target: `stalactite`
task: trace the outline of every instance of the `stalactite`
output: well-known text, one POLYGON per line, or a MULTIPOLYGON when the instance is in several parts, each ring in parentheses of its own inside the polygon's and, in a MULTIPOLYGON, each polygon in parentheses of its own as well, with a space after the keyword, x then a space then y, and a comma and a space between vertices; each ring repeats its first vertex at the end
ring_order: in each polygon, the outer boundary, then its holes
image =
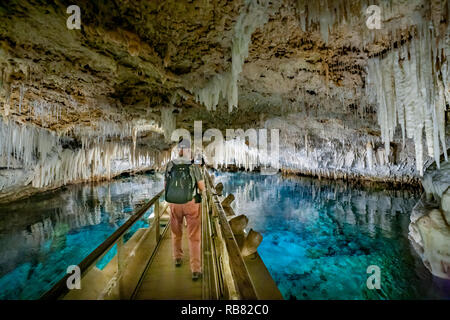
POLYGON ((257 146, 247 145, 245 141, 241 139, 229 139, 216 144, 213 152, 208 152, 208 147, 205 161, 215 168, 226 167, 230 165, 234 165, 238 168, 243 168, 246 170, 252 171, 256 168, 265 168, 278 169, 278 162, 274 157, 276 152, 271 149, 273 147, 262 148, 257 146))
POLYGON ((245 60, 248 56, 248 51, 251 40, 252 33, 259 27, 263 26, 267 21, 269 17, 276 9, 280 4, 276 2, 272 2, 268 0, 245 0, 245 4, 238 18, 234 27, 234 32, 231 51, 232 57, 232 63, 229 71, 215 76, 202 88, 192 90, 195 95, 196 100, 204 104, 208 110, 215 110, 219 102, 220 96, 228 101, 228 108, 230 112, 238 105, 238 78, 243 66, 245 60))
POLYGON ((176 120, 175 116, 173 112, 173 108, 168 107, 166 108, 162 108, 161 111, 161 126, 163 130, 164 133, 164 137, 167 142, 170 142, 172 133, 176 128, 176 120))
POLYGON ((80 149, 74 150, 66 149, 62 150, 59 154, 55 154, 45 162, 39 162, 35 169, 35 172, 31 180, 32 185, 37 188, 52 186, 64 185, 69 183, 93 180, 109 179, 113 176, 127 170, 138 170, 152 167, 156 165, 157 158, 149 155, 147 151, 143 152, 134 149, 132 145, 128 144, 122 144, 115 142, 106 142, 87 149, 80 149))
POLYGON ((71 183, 91 180, 108 179, 124 171, 144 169, 161 165, 160 161, 165 161, 168 156, 162 157, 157 153, 151 154, 146 150, 141 150, 136 148, 137 127, 131 131, 136 135, 132 143, 119 141, 101 141, 93 143, 86 140, 82 147, 74 150, 63 147, 63 139, 71 139, 66 137, 59 137, 54 132, 31 125, 25 125, 16 123, 11 120, 6 121, 0 119, 0 165, 9 168, 18 168, 32 172, 25 184, 30 184, 36 188, 54 187, 71 183))
POLYGON ((13 166, 13 161, 19 161, 20 164, 27 167, 34 165, 36 162, 37 157, 40 157, 45 161, 47 155, 54 146, 58 145, 59 139, 53 132, 32 126, 20 125, 11 120, 8 121, 0 120, 0 142, 0 157, 8 168, 13 166))
POLYGON ((373 161, 373 148, 371 143, 369 141, 366 146, 367 163, 368 165, 369 170, 373 170, 374 166, 373 161))
MULTIPOLYGON (((393 139, 397 124, 401 127, 403 142, 405 137, 414 139, 416 154, 416 166, 419 173, 423 175, 423 132, 425 132, 425 143, 428 156, 433 157, 439 166, 441 148, 447 160, 445 137, 445 113, 446 103, 450 103, 445 96, 445 86, 448 82, 446 66, 437 70, 434 66, 439 66, 439 57, 433 55, 431 47, 436 41, 432 33, 426 26, 424 30, 419 30, 419 36, 411 41, 411 43, 393 51, 388 52, 385 58, 377 57, 370 59, 368 65, 367 90, 375 92, 378 108, 378 122, 381 128, 382 139, 385 144, 386 161, 389 155, 389 149, 390 143, 393 139)), ((446 52, 442 51, 447 61, 450 53, 447 47, 446 52)))
POLYGON ((19 91, 19 114, 21 114, 22 105, 24 96, 26 90, 23 84, 21 86, 20 84, 19 91))
MULTIPOLYGON (((39 122, 45 127, 59 121, 61 114, 61 104, 55 104, 42 100, 28 101, 28 116, 29 118, 39 122)), ((22 108, 24 100, 24 96, 27 89, 22 83, 19 87, 19 94, 18 113, 22 115, 22 108)))

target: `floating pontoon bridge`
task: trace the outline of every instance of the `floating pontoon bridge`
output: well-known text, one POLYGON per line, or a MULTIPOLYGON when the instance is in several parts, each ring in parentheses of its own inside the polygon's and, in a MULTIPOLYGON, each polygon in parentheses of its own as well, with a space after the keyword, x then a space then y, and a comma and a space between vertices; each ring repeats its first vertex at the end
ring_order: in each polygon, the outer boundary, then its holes
MULTIPOLYGON (((283 299, 281 294, 258 253, 257 248, 262 239, 260 234, 252 230, 245 232, 248 220, 244 214, 236 216, 230 205, 235 197, 231 194, 224 198, 222 194, 223 185, 220 183, 214 186, 212 178, 204 169, 206 190, 201 203, 202 217, 202 253, 203 277, 198 281, 191 281, 189 263, 185 263, 180 267, 175 267, 172 258, 169 208, 167 202, 161 202, 162 191, 144 205, 107 239, 78 264, 81 274, 81 289, 69 289, 67 284, 71 274, 65 276, 43 295, 41 299, 103 299, 107 300, 116 299, 179 299, 200 300, 237 299, 253 300, 260 299, 283 299), (153 205, 154 214, 149 227, 139 229, 124 243, 124 237, 135 223, 139 221, 153 205), (117 253, 102 270, 95 266, 117 243, 117 253)), ((183 235, 183 250, 187 252, 187 235, 183 235)))

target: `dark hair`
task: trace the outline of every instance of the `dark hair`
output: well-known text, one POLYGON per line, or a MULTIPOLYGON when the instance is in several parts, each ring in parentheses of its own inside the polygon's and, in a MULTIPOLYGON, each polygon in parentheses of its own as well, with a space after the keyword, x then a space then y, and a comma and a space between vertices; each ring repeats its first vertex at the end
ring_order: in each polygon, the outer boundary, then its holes
POLYGON ((189 149, 191 148, 191 144, 189 139, 186 139, 182 137, 180 137, 178 144, 178 148, 187 148, 185 149, 189 148, 189 149))

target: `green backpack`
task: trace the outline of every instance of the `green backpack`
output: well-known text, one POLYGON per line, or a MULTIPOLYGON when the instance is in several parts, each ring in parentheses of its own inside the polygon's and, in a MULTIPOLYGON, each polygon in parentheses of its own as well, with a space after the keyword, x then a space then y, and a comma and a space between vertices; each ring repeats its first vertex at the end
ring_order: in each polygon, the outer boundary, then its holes
POLYGON ((193 199, 195 186, 195 180, 192 175, 190 168, 191 164, 178 164, 172 163, 173 165, 166 177, 165 200, 170 203, 181 204, 187 203, 193 199))

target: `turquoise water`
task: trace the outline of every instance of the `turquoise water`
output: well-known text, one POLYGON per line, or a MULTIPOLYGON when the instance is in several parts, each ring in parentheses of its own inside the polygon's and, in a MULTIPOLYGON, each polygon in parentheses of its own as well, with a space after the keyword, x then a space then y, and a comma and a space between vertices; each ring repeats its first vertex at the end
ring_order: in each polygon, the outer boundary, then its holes
MULTIPOLYGON (((216 180, 225 183, 225 193, 232 192, 236 198, 233 204, 235 211, 249 216, 249 227, 261 232, 264 238, 258 250, 285 299, 428 299, 449 298, 450 294, 445 292, 444 284, 431 276, 415 253, 407 238, 410 213, 420 194, 407 191, 357 188, 340 183, 305 178, 287 179, 277 176, 266 176, 244 173, 216 173, 216 180), (365 272, 370 265, 378 265, 381 271, 381 290, 369 290, 365 284, 369 275, 365 272)), ((162 189, 163 183, 160 175, 142 175, 99 184, 84 184, 68 186, 59 190, 36 196, 0 207, 0 299, 37 299, 64 275, 69 265, 77 264, 127 220, 136 209, 162 189)), ((115 254, 114 247, 96 266, 103 268, 115 254)), ((141 219, 127 235, 127 240, 137 228, 147 226, 146 219, 141 219)))
POLYGON ((249 227, 262 233, 263 239, 258 251, 283 295, 285 299, 433 299, 450 298, 450 286, 437 278, 433 278, 414 251, 408 240, 409 215, 420 194, 403 190, 387 190, 383 187, 372 188, 352 187, 345 184, 306 178, 285 179, 278 176, 266 176, 244 173, 216 173, 215 183, 223 182, 225 195, 231 192, 236 196, 233 205, 236 214, 246 214, 249 218, 249 227), (380 267, 380 290, 369 290, 366 283, 369 276, 367 268, 373 265, 380 267))
MULTIPOLYGON (((71 185, 56 191, 32 197, 6 205, 0 205, 0 299, 37 299, 65 275, 68 266, 78 264, 119 227, 144 203, 156 195, 164 186, 160 175, 141 175, 130 178, 125 178, 107 183, 71 185)), ((125 236, 125 242, 138 228, 149 226, 146 219, 153 212, 151 208, 133 227, 125 236)), ((116 253, 115 247, 96 265, 102 269, 116 253)))

